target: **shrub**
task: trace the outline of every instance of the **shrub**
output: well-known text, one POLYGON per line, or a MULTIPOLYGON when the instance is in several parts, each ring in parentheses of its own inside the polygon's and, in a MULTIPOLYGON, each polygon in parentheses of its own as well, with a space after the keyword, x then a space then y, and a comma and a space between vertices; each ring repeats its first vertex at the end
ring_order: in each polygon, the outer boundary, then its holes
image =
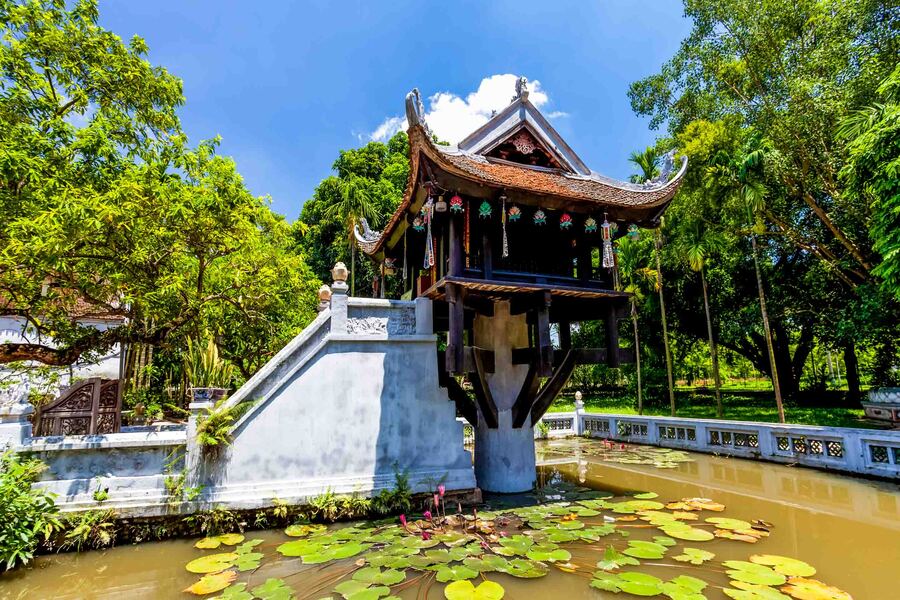
POLYGON ((117 514, 112 510, 93 510, 66 516, 65 525, 67 532, 61 546, 65 549, 74 547, 78 552, 83 548, 98 549, 107 547, 115 544, 117 514))
POLYGON ((47 468, 42 462, 32 459, 24 459, 8 452, 0 455, 0 559, 8 570, 19 564, 25 564, 31 560, 39 544, 49 538, 60 526, 58 511, 51 494, 30 487, 37 481, 40 473, 47 468))

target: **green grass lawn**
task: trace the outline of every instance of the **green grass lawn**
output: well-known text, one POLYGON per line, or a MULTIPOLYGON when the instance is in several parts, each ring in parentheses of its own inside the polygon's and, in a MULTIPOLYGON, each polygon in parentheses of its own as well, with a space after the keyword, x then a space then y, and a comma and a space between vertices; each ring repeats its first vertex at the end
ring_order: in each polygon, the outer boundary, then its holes
MULTIPOLYGON (((800 407, 786 403, 785 408, 787 423, 848 427, 877 428, 874 423, 863 420, 863 408, 832 408, 800 407)), ((725 420, 772 422, 778 421, 774 398, 770 400, 763 400, 741 396, 725 395, 723 399, 725 420)), ((677 417, 717 419, 715 403, 713 397, 696 395, 691 397, 676 396, 677 417)), ((595 397, 584 398, 586 411, 630 415, 638 414, 631 398, 595 397)), ((570 396, 558 399, 550 408, 548 412, 568 412, 574 410, 574 399, 570 396)), ((654 416, 669 416, 668 406, 645 407, 644 414, 654 416)))

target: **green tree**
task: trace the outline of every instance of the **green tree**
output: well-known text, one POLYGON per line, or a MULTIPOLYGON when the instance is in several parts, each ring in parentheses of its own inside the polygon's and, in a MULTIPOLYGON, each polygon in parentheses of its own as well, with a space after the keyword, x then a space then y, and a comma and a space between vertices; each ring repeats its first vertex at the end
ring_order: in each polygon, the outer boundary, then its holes
POLYGON ((185 337, 207 330, 223 338, 223 351, 235 360, 246 377, 312 317, 317 281, 293 248, 288 225, 268 208, 267 200, 250 195, 231 160, 216 154, 217 139, 189 148, 174 111, 183 102, 181 81, 145 60, 146 44, 136 36, 128 45, 98 25, 97 3, 85 0, 70 5, 49 1, 15 2, 0 2, 0 209, 0 312, 24 318, 35 339, 30 343, 0 343, 0 363, 30 360, 62 366, 106 351, 117 343, 179 348, 185 337), (81 324, 84 303, 93 311, 126 317, 126 324, 103 331, 81 324))

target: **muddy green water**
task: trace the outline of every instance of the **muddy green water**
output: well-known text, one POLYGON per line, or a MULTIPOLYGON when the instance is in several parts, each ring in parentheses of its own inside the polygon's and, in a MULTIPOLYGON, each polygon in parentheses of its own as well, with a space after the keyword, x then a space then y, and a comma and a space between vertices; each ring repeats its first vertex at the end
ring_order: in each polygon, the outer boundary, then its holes
MULTIPOLYGON (((548 485, 568 482, 621 495, 653 490, 663 502, 688 497, 707 497, 726 505, 724 516, 747 520, 761 519, 772 524, 771 535, 755 544, 721 539, 700 543, 679 541, 673 551, 689 545, 715 552, 717 561, 732 559, 746 560, 753 553, 777 554, 800 559, 818 568, 815 578, 844 590, 857 599, 887 600, 899 597, 896 570, 900 564, 900 487, 891 483, 864 480, 807 469, 696 454, 673 469, 660 469, 651 465, 611 463, 589 453, 599 442, 567 440, 539 444, 539 481, 548 485)), ((205 552, 193 548, 194 540, 180 540, 114 548, 109 550, 41 556, 30 567, 0 576, 0 599, 169 599, 198 598, 181 591, 198 579, 184 570, 184 564, 205 552)), ((614 594, 589 588, 590 575, 603 547, 611 543, 623 549, 623 541, 604 538, 592 545, 563 545, 572 552, 572 563, 585 566, 574 574, 551 568, 549 575, 539 579, 517 579, 497 572, 484 575, 506 587, 506 599, 635 598, 625 593, 614 594)), ((267 555, 262 569, 253 573, 241 573, 237 581, 248 581, 251 588, 271 577, 282 577, 295 591, 297 599, 328 597, 338 575, 350 572, 357 557, 324 565, 302 565, 299 558, 281 558, 274 549, 287 539, 281 531, 248 532, 246 537, 265 540, 257 550, 267 555)), ((715 568, 684 565, 655 566, 646 561, 638 570, 666 579, 682 574, 694 575, 711 582, 705 593, 708 598, 726 598, 720 587, 727 584, 727 577, 715 568)), ((444 584, 410 586, 395 593, 404 599, 443 598, 444 584)), ((634 528, 629 539, 648 539, 659 530, 634 528)), ((494 498, 494 505, 518 500, 494 498)))

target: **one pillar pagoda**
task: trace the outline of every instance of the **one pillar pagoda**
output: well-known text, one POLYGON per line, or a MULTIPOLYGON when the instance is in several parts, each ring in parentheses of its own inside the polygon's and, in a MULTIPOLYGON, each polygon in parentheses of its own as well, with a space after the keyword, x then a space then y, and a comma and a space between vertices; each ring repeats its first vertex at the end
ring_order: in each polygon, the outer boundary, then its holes
POLYGON ((607 178, 590 170, 528 99, 527 80, 521 78, 511 104, 455 146, 438 144, 428 127, 418 89, 406 96, 411 171, 401 204, 381 232, 371 232, 366 224, 355 234, 360 248, 383 266, 381 271, 403 279, 407 298, 427 297, 433 301, 434 331, 447 332, 446 350, 438 352, 440 382, 463 416, 475 427, 475 473, 480 488, 495 492, 518 492, 531 489, 535 476, 534 427, 567 382, 577 364, 604 363, 612 367, 634 360, 631 352, 619 347, 618 320, 628 317, 629 294, 617 289, 614 248, 615 238, 641 228, 654 228, 679 187, 687 165, 685 158, 676 173, 668 156, 658 178, 640 185, 607 178), (606 339, 604 348, 575 348, 572 344, 571 325, 593 320, 605 322, 606 339), (456 376, 465 375, 472 386, 471 396, 464 390, 456 376), (558 323, 558 349, 551 340, 551 323, 558 323))

